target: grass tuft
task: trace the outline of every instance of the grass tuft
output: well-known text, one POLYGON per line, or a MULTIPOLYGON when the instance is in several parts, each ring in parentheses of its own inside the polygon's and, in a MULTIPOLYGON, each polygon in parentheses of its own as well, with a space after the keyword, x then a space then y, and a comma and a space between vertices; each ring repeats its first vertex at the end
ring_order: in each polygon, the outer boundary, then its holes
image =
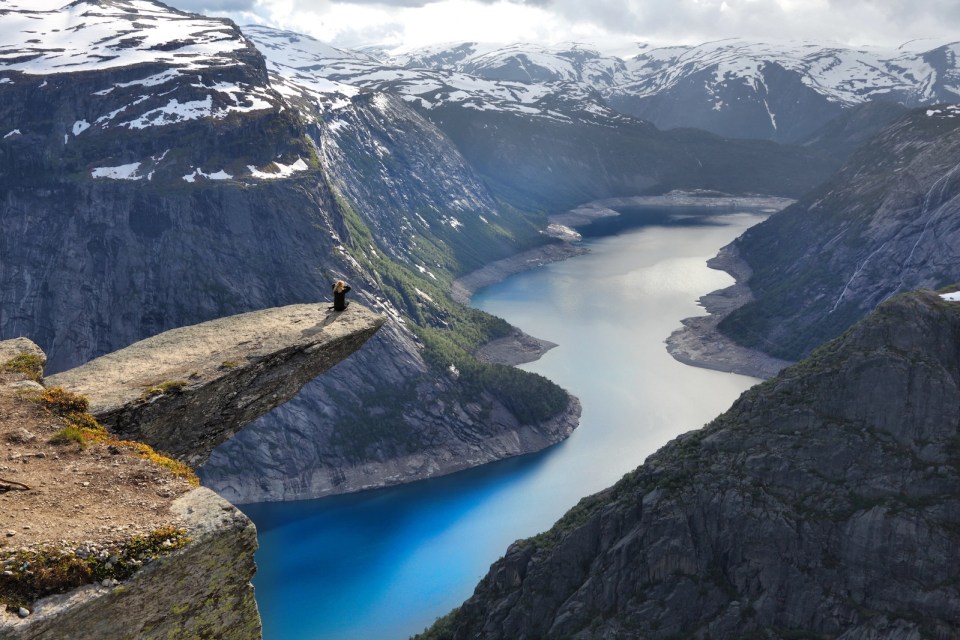
POLYGON ((141 396, 141 400, 147 400, 160 395, 170 395, 179 393, 187 386, 188 382, 184 380, 168 380, 147 388, 141 396))
POLYGON ((24 374, 36 382, 41 382, 45 364, 45 359, 40 355, 29 353, 21 353, 4 364, 2 368, 24 374))

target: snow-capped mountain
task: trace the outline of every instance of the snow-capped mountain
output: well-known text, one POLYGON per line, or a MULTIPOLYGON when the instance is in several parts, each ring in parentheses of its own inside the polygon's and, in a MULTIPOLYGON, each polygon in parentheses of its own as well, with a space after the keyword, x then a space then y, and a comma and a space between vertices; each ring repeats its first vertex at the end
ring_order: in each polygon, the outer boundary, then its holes
POLYGON ((603 54, 589 45, 574 42, 548 46, 529 43, 502 46, 477 43, 466 43, 450 46, 438 45, 421 48, 388 57, 390 61, 408 68, 430 68, 462 72, 488 79, 538 83, 543 82, 582 82, 599 90, 616 84, 616 78, 627 70, 625 62, 617 57, 603 54))
POLYGON ((870 48, 854 49, 816 43, 766 44, 733 39, 695 46, 647 50, 627 62, 627 71, 604 94, 611 106, 666 127, 699 126, 725 135, 766 138, 788 142, 799 141, 851 106, 879 100, 915 106, 960 100, 960 71, 956 63, 960 43, 947 44, 926 50, 901 49, 892 51, 870 48))
POLYGON ((616 120, 621 115, 608 107, 591 85, 572 78, 557 77, 534 82, 527 79, 490 78, 464 71, 443 68, 413 67, 409 60, 397 59, 382 60, 364 52, 338 49, 321 43, 306 35, 259 26, 244 26, 244 32, 266 56, 272 70, 289 81, 314 90, 316 101, 335 105, 338 101, 323 97, 333 92, 348 95, 357 88, 395 93, 412 105, 428 111, 452 105, 479 111, 499 111, 566 121, 599 117, 616 120))
POLYGON ((695 127, 734 137, 752 137, 794 142, 804 139, 848 108, 870 101, 882 100, 913 106, 960 100, 960 69, 957 59, 960 43, 937 44, 925 41, 913 42, 898 49, 856 48, 813 42, 773 44, 731 39, 697 45, 655 48, 641 45, 639 54, 627 59, 601 54, 596 47, 574 44, 549 47, 533 44, 496 46, 473 43, 429 47, 383 58, 390 63, 470 74, 484 79, 541 82, 567 82, 592 87, 615 109, 650 121, 662 128, 695 127))
MULTIPOLYGON (((351 104, 348 95, 360 89, 397 95, 421 113, 450 138, 469 162, 482 173, 498 196, 522 208, 559 209, 611 194, 625 195, 652 188, 720 188, 797 194, 828 175, 829 163, 819 163, 799 152, 763 146, 733 146, 701 131, 681 134, 659 132, 648 123, 609 108, 594 85, 577 79, 591 77, 600 87, 603 74, 612 78, 618 63, 586 47, 539 49, 536 58, 544 83, 488 78, 453 69, 411 68, 424 62, 371 49, 358 52, 335 49, 301 34, 262 27, 244 27, 246 33, 266 55, 275 86, 288 97, 310 104, 327 127, 346 133, 353 126, 349 119, 338 116, 338 106, 351 104), (733 157, 742 159, 739 168, 730 170, 733 157)), ((504 69, 497 56, 517 56, 527 45, 489 50, 475 45, 465 45, 448 54, 427 51, 425 57, 443 56, 449 64, 476 55, 474 69, 504 69)), ((524 58, 532 70, 534 53, 524 58)))
POLYGON ((93 94, 96 99, 115 92, 129 94, 132 99, 117 110, 94 114, 75 123, 71 134, 78 135, 89 129, 120 127, 138 129, 207 117, 222 118, 234 113, 276 109, 280 97, 271 89, 266 77, 248 78, 241 84, 230 78, 230 71, 257 54, 237 28, 224 21, 176 12, 146 0, 122 0, 109 2, 79 1, 63 7, 62 0, 6 0, 0 3, 0 31, 5 35, 0 47, 0 82, 14 82, 17 76, 37 76, 140 67, 144 73, 105 86, 93 94), (164 101, 153 99, 158 87, 163 87, 164 101))

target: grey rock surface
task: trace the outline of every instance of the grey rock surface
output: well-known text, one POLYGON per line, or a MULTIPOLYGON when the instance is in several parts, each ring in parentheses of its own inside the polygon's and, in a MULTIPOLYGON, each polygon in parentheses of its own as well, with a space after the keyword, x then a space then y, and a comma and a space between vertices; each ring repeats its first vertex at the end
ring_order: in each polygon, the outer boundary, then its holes
POLYGON ((720 331, 744 346, 755 348, 782 359, 797 360, 827 340, 837 336, 883 301, 900 292, 923 288, 941 288, 960 280, 960 110, 954 106, 913 110, 861 146, 839 173, 830 181, 787 208, 745 232, 731 247, 753 273, 747 283, 755 299, 729 314, 718 326, 720 331))
POLYGON ((90 411, 99 421, 121 437, 146 443, 195 466, 203 465, 212 449, 250 422, 292 398, 307 383, 360 348, 386 320, 354 302, 343 312, 335 312, 326 303, 293 305, 231 316, 161 333, 46 379, 47 386, 62 386, 90 398, 90 411))
POLYGON ((90 585, 67 594, 49 597, 36 602, 28 616, 22 619, 11 616, 0 617, 0 637, 4 640, 163 640, 171 638, 190 640, 213 638, 228 640, 258 640, 261 636, 261 624, 250 580, 255 572, 254 553, 257 548, 256 530, 252 522, 236 508, 206 488, 198 488, 182 496, 174 503, 173 510, 192 540, 186 547, 148 564, 127 581, 110 586, 90 585))
POLYGON ((46 362, 46 356, 42 349, 31 340, 23 337, 19 337, 0 341, 0 367, 17 356, 24 354, 37 356, 42 362, 46 362))
POLYGON ((475 592, 433 637, 462 639, 603 638, 617 639, 789 637, 952 639, 960 626, 960 481, 957 447, 960 401, 960 304, 923 291, 893 297, 852 329, 805 360, 745 393, 728 411, 702 429, 679 436, 612 488, 582 500, 547 533, 513 544, 479 584, 475 592))

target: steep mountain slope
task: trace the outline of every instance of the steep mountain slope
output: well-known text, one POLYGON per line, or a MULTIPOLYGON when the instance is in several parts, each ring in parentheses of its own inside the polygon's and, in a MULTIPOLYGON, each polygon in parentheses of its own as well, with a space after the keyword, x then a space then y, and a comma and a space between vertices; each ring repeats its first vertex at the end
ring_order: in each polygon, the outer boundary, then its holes
MULTIPOLYGON (((259 308, 327 299, 331 280, 345 276, 365 303, 392 318, 371 349, 371 359, 351 364, 362 376, 333 378, 326 389, 349 389, 343 400, 329 404, 324 386, 303 392, 312 413, 286 410, 332 460, 363 460, 369 448, 379 463, 398 444, 380 436, 393 433, 408 455, 422 451, 403 415, 430 435, 434 453, 420 456, 417 478, 541 447, 565 437, 576 423, 577 405, 558 388, 538 376, 476 364, 466 351, 509 330, 505 323, 446 300, 444 286, 461 270, 457 246, 467 265, 540 240, 533 225, 521 216, 502 216, 483 185, 442 135, 401 103, 334 86, 297 85, 270 75, 259 51, 230 23, 182 13, 146 0, 92 0, 61 7, 55 2, 6 2, 0 21, 4 33, 17 34, 0 61, 0 321, 3 336, 29 335, 46 349, 52 373, 164 330, 259 308), (328 140, 338 125, 324 118, 334 106, 362 122, 379 122, 380 131, 359 131, 353 154, 339 171, 328 140), (417 190, 417 211, 400 210, 414 190, 416 168, 434 187, 417 190), (339 424, 339 439, 331 443, 311 432, 314 419, 329 433, 339 424), (421 152, 430 141, 430 171, 402 154, 421 152), (442 396, 445 408, 420 424, 416 408, 437 406, 442 396), (469 451, 447 456, 445 437, 469 451), (531 411, 521 399, 533 392, 540 401, 531 411), (393 119, 406 121, 404 128, 382 126, 393 119), (462 231, 471 241, 450 242, 462 231), (443 422, 444 430, 430 431, 433 422, 443 422)), ((358 485, 315 487, 298 476, 316 462, 316 451, 301 446, 277 451, 263 445, 290 490, 254 488, 247 498, 306 497, 358 485)), ((396 473, 362 482, 401 482, 408 476, 396 473)), ((319 472, 339 478, 336 467, 319 472)))
POLYGON ((957 588, 960 539, 960 479, 957 445, 960 405, 960 303, 946 301, 929 291, 895 296, 850 331, 803 362, 745 393, 732 408, 702 429, 679 436, 609 490, 584 499, 548 532, 512 545, 460 609, 435 625, 426 638, 792 638, 796 637, 942 639, 953 638, 960 623, 960 592, 957 588))
POLYGON ((838 334, 885 299, 901 291, 924 287, 941 287, 960 279, 960 107, 946 106, 913 111, 862 146, 829 184, 750 230, 730 246, 754 271, 748 283, 756 299, 721 321, 719 329, 741 343, 787 359, 797 359, 838 334))

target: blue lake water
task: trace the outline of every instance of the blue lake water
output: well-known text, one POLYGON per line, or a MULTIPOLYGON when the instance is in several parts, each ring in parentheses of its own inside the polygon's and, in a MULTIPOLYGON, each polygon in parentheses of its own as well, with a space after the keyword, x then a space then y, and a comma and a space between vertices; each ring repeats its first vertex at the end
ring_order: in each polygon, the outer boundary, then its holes
POLYGON ((544 452, 441 478, 388 489, 320 500, 243 506, 259 530, 258 572, 254 582, 267 640, 400 640, 418 632, 467 598, 480 578, 513 540, 542 532, 584 496, 609 486, 674 436, 699 427, 727 408, 755 379, 682 365, 671 358, 662 343, 683 318, 704 313, 694 302, 700 295, 732 283, 730 276, 707 268, 704 261, 761 217, 753 214, 692 215, 690 211, 628 210, 625 216, 588 227, 584 242, 592 253, 517 275, 474 296, 474 305, 504 318, 529 333, 560 345, 524 368, 547 376, 579 397, 584 407, 580 426, 568 440, 544 452))

